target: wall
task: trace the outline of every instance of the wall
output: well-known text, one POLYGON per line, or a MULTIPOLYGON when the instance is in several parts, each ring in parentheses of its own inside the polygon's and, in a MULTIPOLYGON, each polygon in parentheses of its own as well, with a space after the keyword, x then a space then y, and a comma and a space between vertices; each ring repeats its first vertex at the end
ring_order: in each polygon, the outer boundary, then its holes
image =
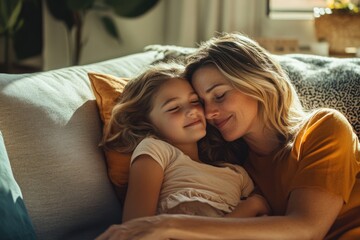
POLYGON ((259 14, 261 23, 260 26, 261 28, 259 32, 259 37, 277 38, 281 37, 282 38, 293 38, 298 39, 300 46, 309 46, 316 41, 315 34, 314 24, 313 19, 270 19, 266 14, 266 1, 257 0, 259 11, 263 14, 259 14))
MULTIPOLYGON (((121 39, 120 41, 113 38, 106 32, 101 23, 100 18, 102 13, 91 11, 86 17, 83 32, 83 45, 84 45, 80 59, 80 65, 91 63, 142 51, 145 46, 151 44, 163 44, 163 38, 164 24, 162 20, 164 13, 164 3, 160 1, 152 10, 137 18, 131 19, 115 16, 114 14, 108 13, 115 20, 121 39)), ((68 33, 66 27, 62 22, 58 21, 51 16, 44 6, 44 39, 43 62, 43 69, 46 70, 64 67, 72 65, 74 32, 68 33)))
MULTIPOLYGON (((106 33, 99 20, 100 14, 92 11, 87 17, 84 29, 84 47, 79 64, 86 64, 121 56, 141 51, 146 46, 152 44, 164 44, 188 46, 193 46, 207 36, 211 35, 215 26, 225 30, 232 29, 244 32, 252 37, 285 38, 297 38, 302 46, 308 46, 315 41, 314 29, 312 20, 279 20, 269 19, 266 15, 266 0, 237 0, 233 2, 237 9, 231 12, 232 16, 226 13, 232 9, 217 11, 218 1, 204 0, 197 0, 199 4, 195 5, 194 0, 162 0, 153 9, 142 16, 135 19, 127 19, 114 16, 122 41, 118 42, 106 33), (198 33, 195 40, 194 31, 198 33), (218 17, 223 12, 223 18, 218 17)), ((71 40, 66 38, 67 33, 64 25, 51 17, 44 6, 44 26, 45 30, 43 60, 43 70, 71 66, 71 40)))

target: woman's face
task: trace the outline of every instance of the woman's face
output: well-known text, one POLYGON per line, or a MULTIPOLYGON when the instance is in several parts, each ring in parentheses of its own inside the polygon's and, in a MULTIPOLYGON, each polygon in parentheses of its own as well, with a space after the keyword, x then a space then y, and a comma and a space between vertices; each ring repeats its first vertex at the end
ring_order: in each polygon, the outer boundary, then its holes
POLYGON ((219 130, 226 141, 232 141, 241 137, 245 137, 255 131, 257 131, 259 126, 257 117, 258 107, 258 101, 234 88, 231 84, 217 68, 215 65, 207 65, 196 70, 192 77, 193 86, 195 90, 204 104, 205 110, 205 116, 209 123, 215 126, 219 130))
POLYGON ((198 96, 188 81, 184 79, 178 78, 176 79, 172 79, 163 84, 158 91, 154 100, 153 101, 153 108, 150 114, 150 119, 163 138, 170 143, 176 146, 188 144, 193 144, 206 135, 206 122, 202 105, 200 104, 198 96))

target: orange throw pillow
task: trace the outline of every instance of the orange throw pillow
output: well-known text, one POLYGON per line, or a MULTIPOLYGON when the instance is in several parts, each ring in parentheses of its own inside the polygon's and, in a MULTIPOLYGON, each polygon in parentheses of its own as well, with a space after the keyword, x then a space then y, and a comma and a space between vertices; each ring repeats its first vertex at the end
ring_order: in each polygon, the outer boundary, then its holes
MULTIPOLYGON (((103 123, 103 130, 108 124, 111 116, 112 110, 122 92, 124 87, 127 83, 129 79, 116 77, 106 74, 96 73, 90 72, 88 74, 94 94, 96 98, 97 105, 99 109, 101 119, 103 123)), ((105 155, 107 163, 108 173, 110 180, 114 184, 116 192, 119 198, 123 201, 126 193, 127 183, 128 183, 129 167, 131 154, 125 154, 114 151, 105 151, 105 155)))

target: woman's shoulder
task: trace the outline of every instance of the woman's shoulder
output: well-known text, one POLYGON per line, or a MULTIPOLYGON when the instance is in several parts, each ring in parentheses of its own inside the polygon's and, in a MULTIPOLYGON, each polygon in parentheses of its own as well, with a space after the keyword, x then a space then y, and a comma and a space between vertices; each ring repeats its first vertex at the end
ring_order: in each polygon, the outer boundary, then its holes
POLYGON ((343 113, 335 109, 327 108, 320 108, 315 110, 310 113, 310 120, 317 121, 323 119, 327 119, 331 121, 334 120, 347 123, 348 121, 343 113))
POLYGON ((335 138, 339 140, 344 138, 349 139, 356 135, 351 125, 347 119, 344 114, 337 110, 328 108, 320 108, 311 112, 308 119, 305 123, 301 131, 302 138, 320 139, 329 138, 333 139, 335 138))

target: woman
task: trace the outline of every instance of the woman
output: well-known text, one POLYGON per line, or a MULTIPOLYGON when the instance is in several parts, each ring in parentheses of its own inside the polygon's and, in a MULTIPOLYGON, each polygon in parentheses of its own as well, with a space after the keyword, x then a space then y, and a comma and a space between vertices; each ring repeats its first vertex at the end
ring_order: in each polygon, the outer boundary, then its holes
POLYGON ((177 239, 360 239, 360 176, 359 140, 345 117, 337 111, 329 109, 319 109, 308 113, 303 110, 297 95, 287 76, 276 61, 262 48, 257 43, 242 35, 234 33, 221 35, 206 42, 188 59, 186 74, 204 104, 205 115, 209 123, 216 127, 227 141, 237 141, 242 138, 247 144, 249 150, 245 167, 272 209, 273 216, 258 218, 240 218, 224 219, 176 215, 162 215, 151 218, 144 218, 121 225, 110 227, 99 239, 177 239))

